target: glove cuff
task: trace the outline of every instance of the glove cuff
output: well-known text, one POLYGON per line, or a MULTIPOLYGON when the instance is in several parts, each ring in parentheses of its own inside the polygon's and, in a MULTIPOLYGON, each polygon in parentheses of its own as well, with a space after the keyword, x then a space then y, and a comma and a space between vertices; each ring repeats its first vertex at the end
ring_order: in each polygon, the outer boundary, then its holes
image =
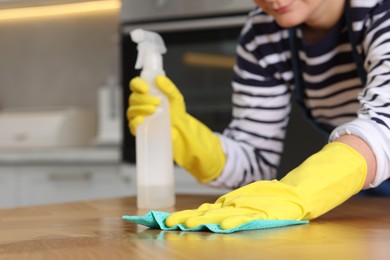
POLYGON ((218 136, 214 133, 206 126, 195 118, 188 114, 184 114, 179 118, 175 118, 172 133, 174 153, 174 158, 176 163, 185 169, 199 181, 205 183, 212 181, 219 176, 225 166, 226 156, 223 150, 221 141, 218 136))
POLYGON ((324 147, 322 150, 310 157, 299 166, 284 177, 281 181, 286 184, 295 187, 305 199, 310 208, 307 211, 309 212, 305 219, 312 219, 321 215, 339 205, 352 196, 361 190, 364 184, 367 172, 367 164, 364 157, 348 145, 340 142, 332 142, 324 147))

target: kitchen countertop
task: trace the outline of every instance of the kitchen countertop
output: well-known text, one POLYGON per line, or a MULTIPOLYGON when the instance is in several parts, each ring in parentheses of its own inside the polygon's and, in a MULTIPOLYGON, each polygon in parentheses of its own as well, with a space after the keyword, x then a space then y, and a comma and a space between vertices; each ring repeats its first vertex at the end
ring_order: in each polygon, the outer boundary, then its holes
POLYGON ((13 149, 0 149, 0 165, 5 166, 27 165, 36 164, 57 164, 61 163, 82 164, 94 163, 103 164, 117 164, 121 162, 121 152, 119 147, 96 147, 74 148, 58 148, 20 149, 21 150, 13 149))
MULTIPOLYGON (((304 225, 251 231, 238 232, 230 234, 218 234, 206 232, 189 232, 153 230, 121 220, 121 215, 144 215, 146 210, 137 210, 135 197, 122 198, 19 208, 0 210, 0 259, 130 259, 134 260, 141 259, 300 259, 388 259, 390 236, 390 198, 363 197, 353 198, 325 215, 304 225)), ((216 196, 192 195, 178 195, 176 208, 165 209, 169 212, 187 208, 193 208, 204 202, 213 202, 216 196)))

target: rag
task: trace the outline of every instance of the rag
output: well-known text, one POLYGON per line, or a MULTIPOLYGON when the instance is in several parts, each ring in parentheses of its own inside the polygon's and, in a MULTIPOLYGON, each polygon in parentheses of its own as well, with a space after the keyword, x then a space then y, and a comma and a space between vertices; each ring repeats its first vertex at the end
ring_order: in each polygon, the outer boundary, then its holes
POLYGON ((180 224, 170 227, 168 227, 165 223, 166 218, 171 214, 169 213, 158 211, 151 211, 143 216, 123 216, 122 219, 138 224, 154 229, 160 229, 166 231, 178 230, 185 231, 207 231, 217 233, 227 234, 239 231, 245 231, 263 229, 274 228, 294 225, 305 224, 310 222, 307 220, 254 220, 246 223, 234 228, 228 229, 224 229, 220 228, 219 224, 203 224, 193 228, 189 228, 182 224, 180 224))

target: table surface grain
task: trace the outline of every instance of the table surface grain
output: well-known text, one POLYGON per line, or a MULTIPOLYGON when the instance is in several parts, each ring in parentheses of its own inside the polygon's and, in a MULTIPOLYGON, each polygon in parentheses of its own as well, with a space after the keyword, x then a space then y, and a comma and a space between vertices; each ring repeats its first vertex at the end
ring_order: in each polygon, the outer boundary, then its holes
MULTIPOLYGON (((390 259, 390 198, 363 197, 353 198, 325 215, 305 225, 250 231, 238 232, 230 234, 218 234, 207 232, 190 232, 153 230, 122 220, 121 215, 144 215, 147 211, 137 210, 135 197, 122 198, 7 209, 0 210, 0 259, 51 259, 55 260, 64 259, 74 260, 79 259, 133 259, 200 259, 301 259, 390 259)), ((175 208, 164 209, 168 212, 189 208, 194 208, 204 202, 214 202, 216 196, 193 195, 178 195, 175 208)))

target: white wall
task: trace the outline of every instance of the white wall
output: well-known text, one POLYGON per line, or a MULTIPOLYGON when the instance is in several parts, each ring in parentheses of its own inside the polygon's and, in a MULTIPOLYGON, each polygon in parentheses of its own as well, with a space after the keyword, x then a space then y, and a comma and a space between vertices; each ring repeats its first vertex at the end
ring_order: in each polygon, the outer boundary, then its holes
POLYGON ((118 64, 118 52, 119 10, 114 11, 103 11, 98 13, 47 18, 39 18, 8 21, 0 21, 0 109, 5 108, 30 108, 74 106, 95 107, 97 102, 97 89, 104 84, 108 76, 117 70, 118 64))

